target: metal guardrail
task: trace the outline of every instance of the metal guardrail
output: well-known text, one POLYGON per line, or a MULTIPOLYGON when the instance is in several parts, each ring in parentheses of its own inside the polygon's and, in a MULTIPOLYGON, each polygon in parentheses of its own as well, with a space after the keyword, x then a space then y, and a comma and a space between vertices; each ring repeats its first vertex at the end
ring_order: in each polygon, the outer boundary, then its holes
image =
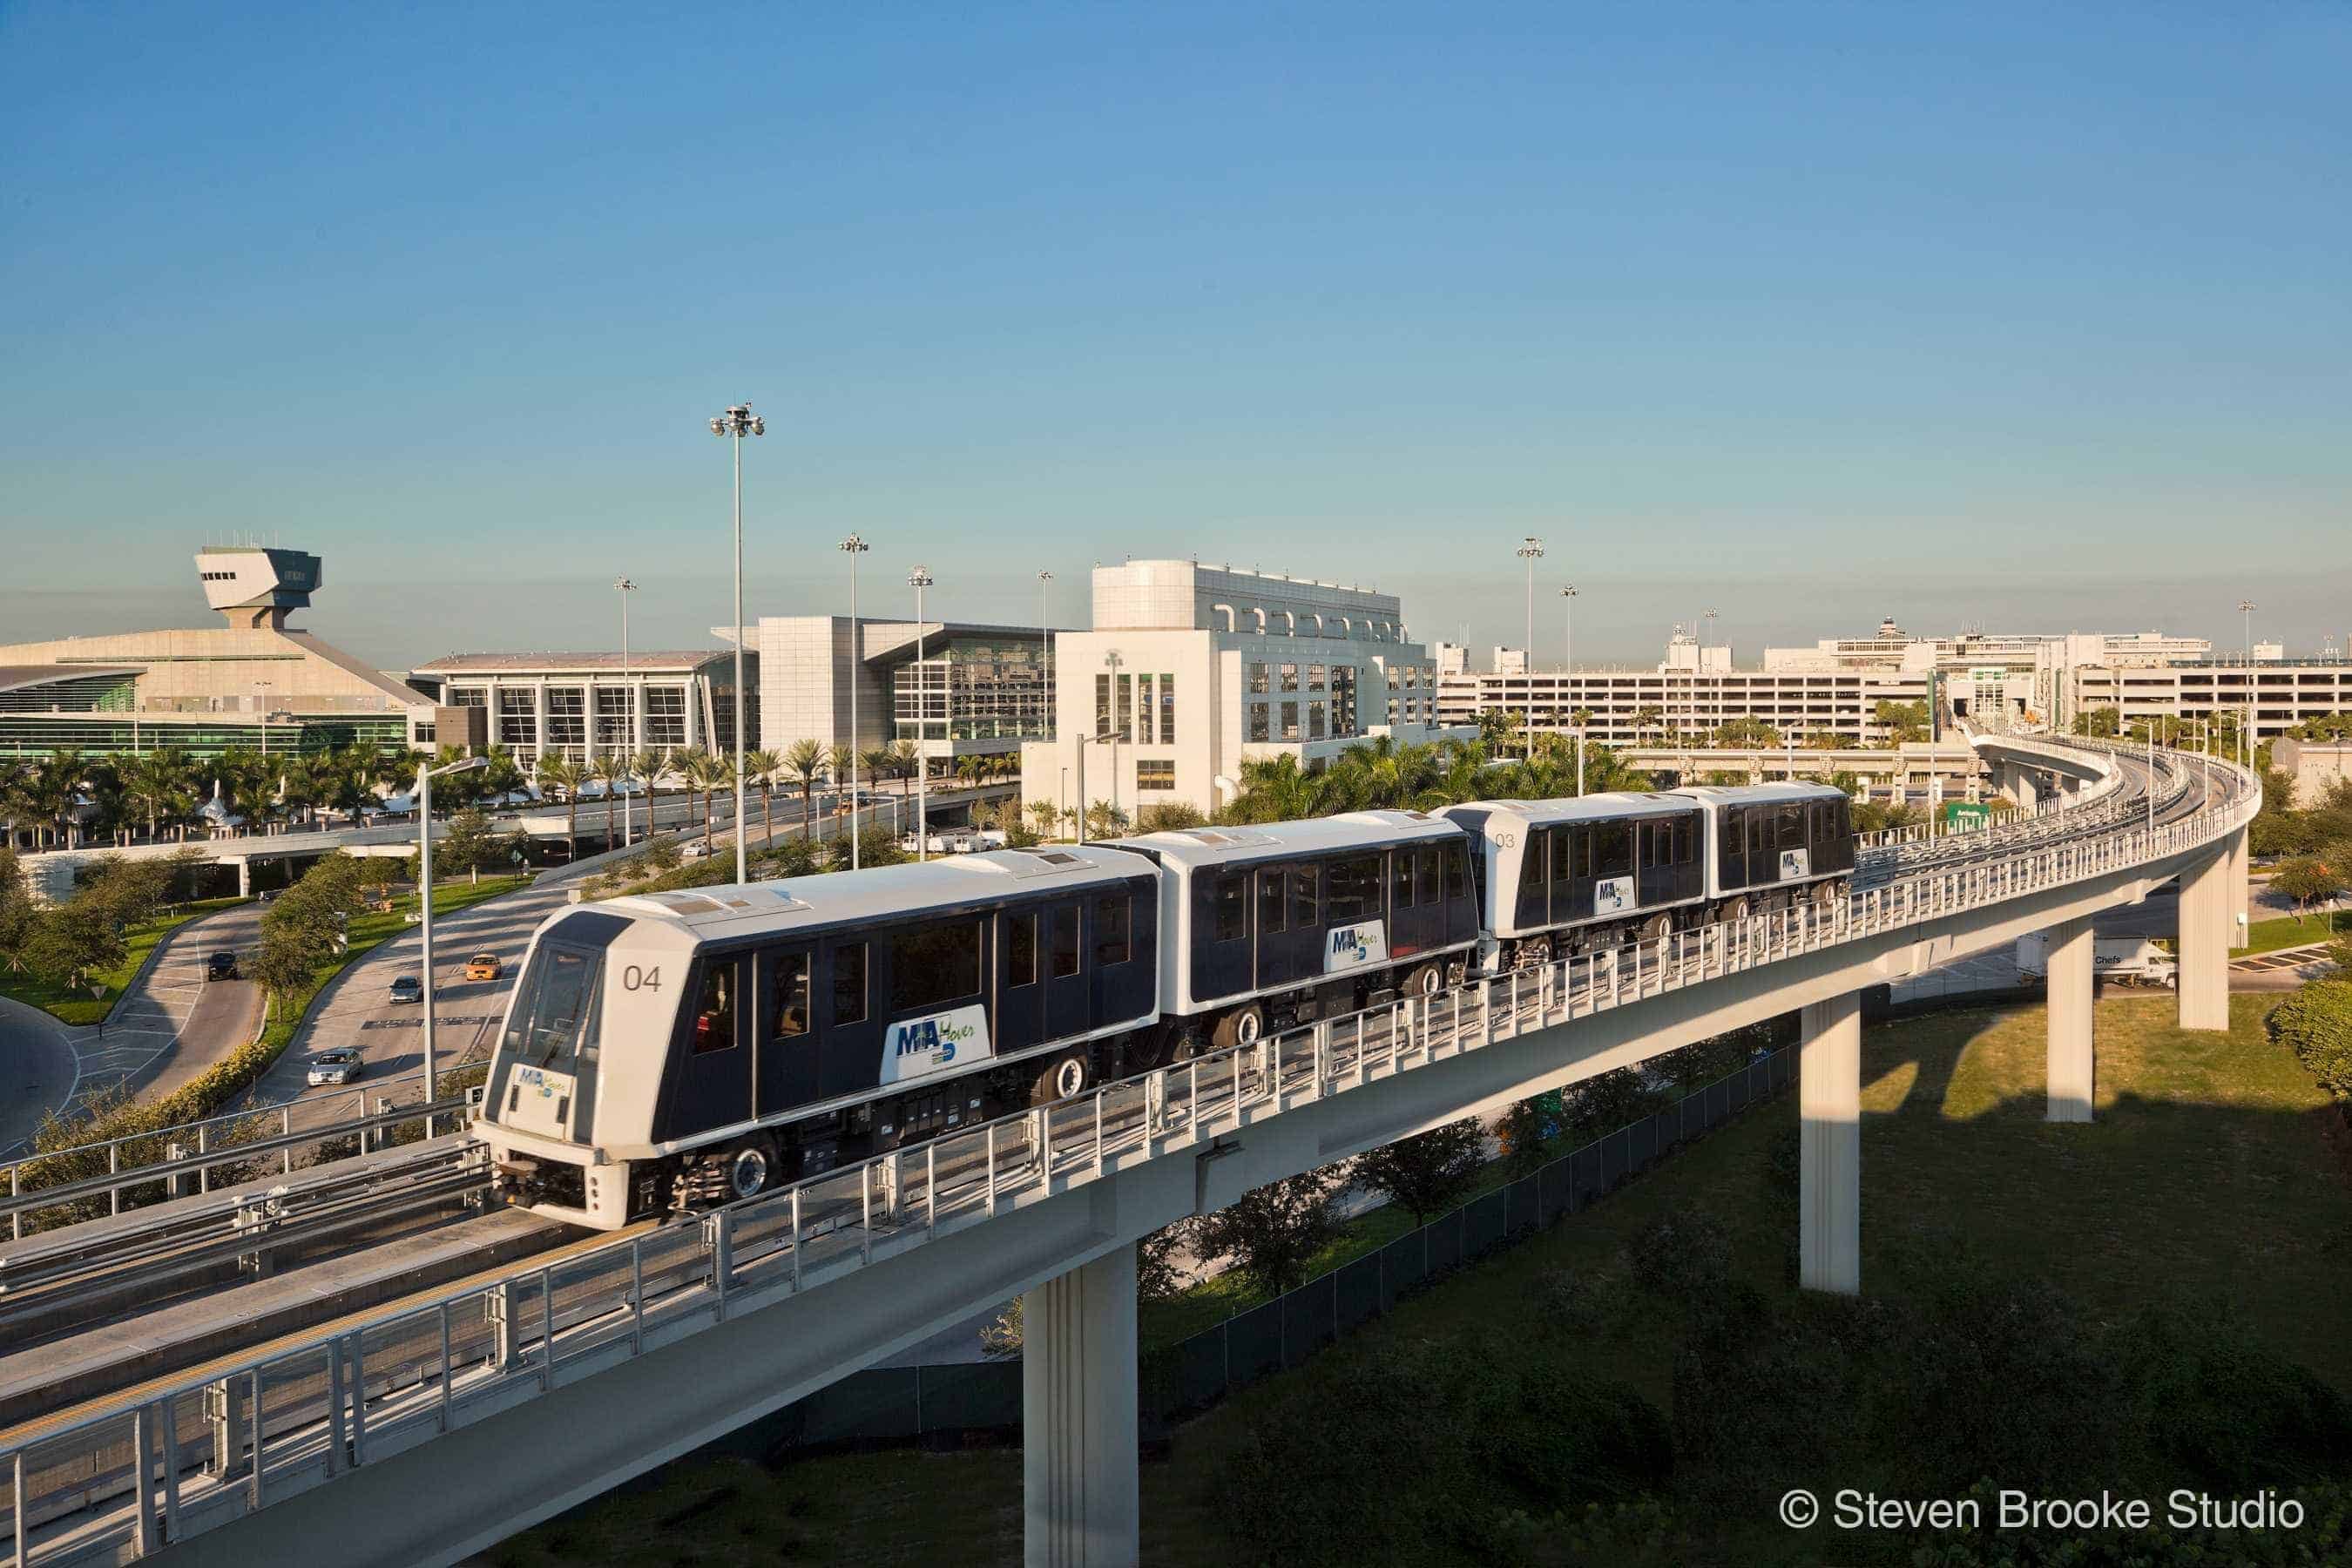
POLYGON ((258 1184, 222 1192, 214 1202, 132 1214, 125 1223, 76 1226, 47 1233, 0 1251, 0 1330, 26 1319, 85 1308, 135 1286, 142 1293, 233 1260, 265 1274, 276 1249, 309 1244, 485 1193, 491 1174, 486 1146, 467 1139, 446 1139, 370 1159, 355 1169, 341 1162, 265 1188, 258 1184))
POLYGON ((292 1124, 293 1110, 331 1101, 289 1101, 274 1108, 246 1110, 25 1158, 6 1164, 7 1196, 0 1201, 0 1215, 8 1219, 11 1239, 24 1239, 27 1215, 104 1197, 109 1217, 123 1213, 123 1194, 135 1187, 163 1186, 193 1178, 196 1194, 209 1193, 215 1169, 276 1153, 283 1175, 294 1173, 296 1152, 304 1147, 355 1139, 352 1154, 366 1152, 375 1135, 422 1119, 465 1115, 468 1102, 464 1096, 364 1113, 365 1089, 352 1092, 363 1113, 297 1131, 292 1124), (26 1185, 27 1175, 38 1178, 41 1167, 62 1168, 103 1151, 110 1167, 105 1173, 47 1185, 26 1185), (183 1152, 126 1167, 122 1163, 125 1150, 158 1144, 183 1152), (236 1132, 268 1120, 278 1121, 278 1131, 235 1141, 236 1132))
POLYGON ((2232 768, 2227 797, 2168 824, 2114 825, 2001 859, 1915 873, 1825 907, 1810 905, 1662 937, 1359 1013, 1104 1087, 1090 1096, 1008 1117, 712 1212, 694 1225, 646 1226, 607 1245, 269 1353, 160 1393, 145 1393, 3 1449, 13 1568, 97 1552, 136 1558, 298 1491, 719 1323, 1070 1189, 1303 1105, 1510 1038, 1794 956, 2158 860, 2242 828, 2260 804, 2259 784, 2232 768))

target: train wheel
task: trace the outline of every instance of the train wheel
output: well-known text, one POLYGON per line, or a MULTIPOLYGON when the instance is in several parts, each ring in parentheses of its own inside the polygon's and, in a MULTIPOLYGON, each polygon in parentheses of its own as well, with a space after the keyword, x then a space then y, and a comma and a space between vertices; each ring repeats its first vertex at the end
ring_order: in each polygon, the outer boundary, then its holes
POLYGON ((1670 933, 1672 927, 1671 918, 1662 912, 1643 922, 1639 929, 1639 939, 1645 942, 1654 942, 1670 933))
POLYGON ((1444 989, 1444 967, 1436 963, 1427 963, 1414 970, 1409 974, 1402 988, 1402 994, 1416 1000, 1425 1000, 1444 989))
POLYGON ((777 1163, 764 1141, 745 1144, 725 1157, 724 1169, 727 1197, 731 1201, 752 1197, 763 1191, 776 1179, 777 1163))
POLYGON ((1044 1103, 1070 1099, 1084 1092, 1091 1084, 1093 1076, 1090 1057, 1083 1047, 1064 1053, 1052 1060, 1037 1079, 1033 1093, 1033 1102, 1044 1103))
POLYGON ((1219 1021, 1214 1031, 1214 1041, 1220 1048, 1255 1046, 1265 1034, 1265 1014, 1261 1005, 1253 1003, 1233 1012, 1219 1021))

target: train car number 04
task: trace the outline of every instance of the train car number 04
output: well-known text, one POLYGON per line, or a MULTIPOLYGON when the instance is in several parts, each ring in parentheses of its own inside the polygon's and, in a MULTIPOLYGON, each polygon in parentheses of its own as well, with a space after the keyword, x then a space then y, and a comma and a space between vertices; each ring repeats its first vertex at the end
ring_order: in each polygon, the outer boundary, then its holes
POLYGON ((659 966, 646 969, 636 965, 628 965, 624 969, 622 978, 624 989, 634 992, 642 989, 658 992, 662 987, 659 966))

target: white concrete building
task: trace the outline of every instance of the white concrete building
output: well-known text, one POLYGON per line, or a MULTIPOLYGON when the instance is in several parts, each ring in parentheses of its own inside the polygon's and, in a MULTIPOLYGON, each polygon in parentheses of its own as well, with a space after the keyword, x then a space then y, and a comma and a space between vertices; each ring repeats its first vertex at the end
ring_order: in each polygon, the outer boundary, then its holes
POLYGON ((755 630, 761 702, 760 744, 777 749, 811 738, 828 747, 853 742, 862 752, 901 741, 917 742, 936 773, 962 754, 1012 752, 1053 733, 1053 640, 1073 635, 1028 626, 859 617, 853 647, 852 621, 845 616, 761 616, 755 630))
MULTIPOLYGON (((731 649, 606 652, 477 653, 451 655, 412 670, 410 684, 435 693, 449 710, 480 710, 482 721, 463 739, 453 731, 447 739, 471 744, 505 746, 527 768, 549 753, 580 763, 593 754, 691 747, 729 749, 734 716, 731 649)), ((751 735, 760 733, 756 700, 744 721, 751 735)), ((750 679, 758 679, 756 660, 747 659, 750 679)))
POLYGON ((2322 805, 2335 789, 2352 780, 2352 745, 2342 742, 2307 742, 2284 736, 2273 744, 2273 767, 2291 780, 2292 798, 2289 804, 2300 809, 2322 805))
POLYGON ((1174 561, 1139 561, 1093 571, 1093 628, 1055 639, 1056 737, 1022 747, 1024 797, 1076 809, 1083 799, 1110 801, 1130 816, 1153 804, 1182 802, 1212 813, 1237 792, 1241 761, 1289 754, 1314 769, 1365 738, 1389 733, 1406 742, 1432 739, 1436 720, 1436 675, 1430 652, 1409 638, 1397 597, 1357 586, 1174 561), (1080 737, 1101 737, 1080 760, 1080 737))

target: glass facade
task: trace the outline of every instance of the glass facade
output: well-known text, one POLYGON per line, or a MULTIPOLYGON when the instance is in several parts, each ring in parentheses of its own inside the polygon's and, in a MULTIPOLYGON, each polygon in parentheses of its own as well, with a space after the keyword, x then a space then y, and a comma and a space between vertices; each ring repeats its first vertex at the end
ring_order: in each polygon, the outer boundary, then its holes
POLYGON ((578 686, 551 686, 546 689, 546 728, 541 754, 560 752, 565 759, 575 763, 586 761, 587 750, 586 689, 578 686))
POLYGON ((1139 759, 1137 763, 1137 787, 1139 791, 1167 791, 1175 789, 1175 764, 1172 760, 1160 759, 1139 759))
POLYGON ((687 689, 681 685, 646 687, 645 742, 647 747, 676 748, 687 744, 687 689))
MULTIPOLYGON (((1053 734, 1049 682, 1041 647, 1036 644, 975 637, 959 637, 926 644, 924 659, 901 665, 892 675, 893 739, 909 740, 1042 740, 1053 734)), ((1097 695, 1108 706, 1107 677, 1097 677, 1097 695)))
POLYGON ((539 738, 537 723, 537 691, 531 688, 511 688, 499 689, 493 742, 511 748, 536 748, 539 738))
POLYGON ((137 720, 129 712, 91 719, 0 711, 0 756, 46 755, 63 749, 95 753, 142 753, 171 746, 195 759, 213 759, 232 749, 278 752, 314 752, 372 743, 397 752, 409 744, 407 720, 400 715, 269 723, 231 721, 167 723, 137 720))
POLYGON ((625 751, 634 748, 634 692, 626 688, 600 688, 595 690, 594 743, 602 752, 625 751))

